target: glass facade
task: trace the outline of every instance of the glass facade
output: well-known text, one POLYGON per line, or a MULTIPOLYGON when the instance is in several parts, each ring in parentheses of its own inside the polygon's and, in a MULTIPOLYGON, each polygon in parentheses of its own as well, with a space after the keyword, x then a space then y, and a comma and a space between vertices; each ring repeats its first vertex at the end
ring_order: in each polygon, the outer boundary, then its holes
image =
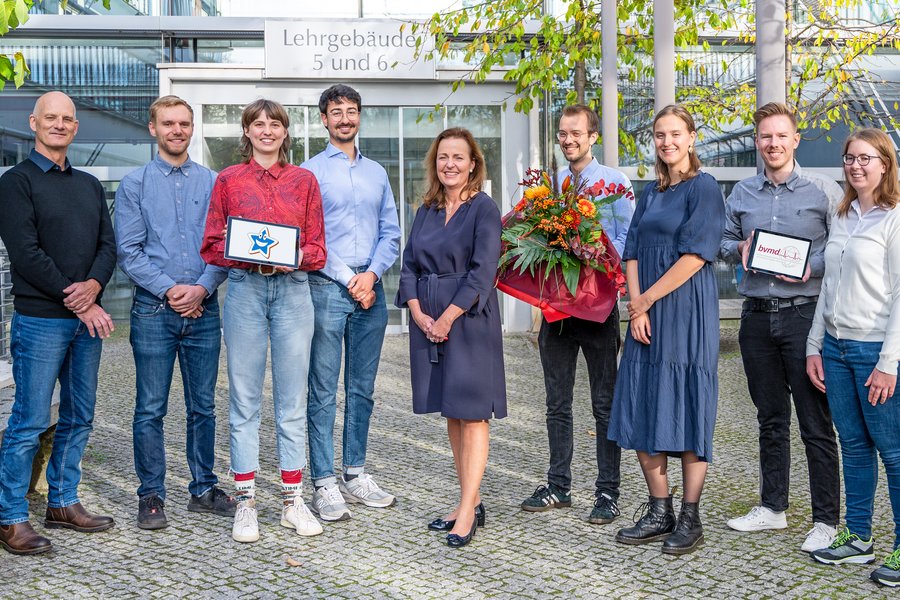
MULTIPOLYGON (((426 187, 424 159, 434 137, 448 126, 465 126, 471 130, 482 146, 486 159, 488 174, 486 189, 490 194, 495 185, 498 192, 502 189, 502 114, 499 106, 476 106, 450 107, 444 112, 435 113, 432 108, 392 106, 365 106, 358 142, 361 153, 385 167, 395 196, 404 242, 426 187)), ((238 148, 241 135, 240 119, 242 106, 235 104, 207 104, 201 106, 202 118, 202 134, 204 164, 216 171, 240 161, 238 148)), ((298 165, 323 150, 328 142, 327 132, 322 125, 318 106, 286 106, 291 120, 290 133, 292 140, 290 162, 298 165)), ((387 298, 392 300, 398 288, 400 267, 399 260, 383 277, 387 298)), ((400 310, 389 306, 390 324, 403 326, 405 318, 400 310)), ((492 194, 500 207, 500 194, 492 194)))

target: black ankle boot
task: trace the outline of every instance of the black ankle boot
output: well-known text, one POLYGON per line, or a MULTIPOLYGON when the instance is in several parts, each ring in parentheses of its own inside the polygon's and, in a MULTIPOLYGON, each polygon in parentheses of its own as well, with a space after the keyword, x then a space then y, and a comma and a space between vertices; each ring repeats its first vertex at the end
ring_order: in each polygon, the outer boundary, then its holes
POLYGON ((675 516, 672 501, 672 495, 665 498, 650 497, 648 502, 640 507, 637 512, 644 512, 634 526, 619 530, 616 536, 616 541, 633 545, 644 544, 667 539, 675 528, 675 516))
POLYGON ((664 543, 662 549, 663 553, 678 555, 693 552, 703 541, 703 529, 699 512, 699 503, 683 502, 674 532, 664 543))

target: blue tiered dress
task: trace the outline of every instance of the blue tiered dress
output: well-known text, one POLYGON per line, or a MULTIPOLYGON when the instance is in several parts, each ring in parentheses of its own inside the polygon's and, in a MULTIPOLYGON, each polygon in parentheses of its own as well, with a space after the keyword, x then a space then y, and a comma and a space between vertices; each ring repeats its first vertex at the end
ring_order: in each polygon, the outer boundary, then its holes
POLYGON ((647 452, 678 454, 688 450, 707 462, 712 458, 712 442, 718 395, 719 316, 717 286, 712 262, 716 259, 724 228, 724 198, 713 176, 702 173, 661 193, 653 183, 645 189, 637 205, 627 237, 622 260, 637 260, 641 291, 647 290, 684 254, 697 254, 708 262, 677 290, 655 302, 649 311, 651 343, 646 345, 634 340, 629 328, 617 377, 608 437, 624 448, 647 452))

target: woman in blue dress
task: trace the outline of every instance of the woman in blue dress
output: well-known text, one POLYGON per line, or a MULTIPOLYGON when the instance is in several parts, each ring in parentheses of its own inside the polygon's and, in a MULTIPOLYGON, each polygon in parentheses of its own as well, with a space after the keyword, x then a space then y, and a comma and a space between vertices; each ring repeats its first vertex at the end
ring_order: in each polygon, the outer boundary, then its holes
POLYGON ((718 295, 712 262, 716 259, 724 227, 724 199, 715 179, 702 171, 695 152, 696 130, 691 114, 681 106, 669 105, 657 114, 653 123, 657 181, 644 190, 631 223, 623 255, 630 298, 628 308, 631 319, 616 384, 608 436, 623 448, 635 449, 651 496, 643 515, 634 526, 618 531, 616 541, 629 544, 641 544, 664 540, 662 551, 671 554, 691 553, 704 539, 698 505, 711 454, 718 393, 717 369, 719 345, 718 295), (675 518, 666 472, 668 455, 681 457, 684 495, 679 516, 675 518))
POLYGON ((480 496, 480 486, 488 458, 489 419, 506 417, 506 395, 499 304, 494 286, 500 253, 500 213, 494 201, 481 190, 486 174, 483 154, 469 131, 454 127, 439 134, 432 144, 426 159, 428 190, 414 220, 404 252, 396 306, 407 307, 414 324, 409 327, 410 359, 414 413, 439 412, 445 417, 461 493, 458 505, 447 516, 435 518, 427 527, 433 531, 447 531, 447 545, 458 548, 469 543, 478 525, 484 526, 485 512, 480 496))

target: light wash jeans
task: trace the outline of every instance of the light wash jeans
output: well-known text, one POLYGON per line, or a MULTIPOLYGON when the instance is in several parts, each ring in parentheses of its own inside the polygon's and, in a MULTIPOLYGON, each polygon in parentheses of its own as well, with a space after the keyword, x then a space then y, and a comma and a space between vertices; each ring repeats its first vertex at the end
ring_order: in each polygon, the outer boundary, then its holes
POLYGON ((266 276, 239 269, 230 269, 223 319, 228 365, 230 396, 231 465, 232 472, 245 473, 258 470, 260 408, 266 368, 267 346, 271 342, 273 396, 275 413, 277 450, 281 470, 302 470, 306 465, 307 405, 307 382, 314 317, 306 273, 302 271, 266 276))
POLYGON ((52 395, 57 378, 60 383, 59 417, 55 433, 52 452, 47 469, 48 507, 59 508, 79 503, 78 488, 81 478, 81 458, 92 428, 102 344, 100 337, 91 337, 80 320, 30 317, 14 313, 11 325, 11 351, 16 388, 14 405, 0 449, 0 525, 10 525, 29 521, 28 503, 25 497, 30 482, 33 459, 38 448, 39 437, 50 425, 52 395))
POLYGON ((319 485, 335 482, 333 433, 336 417, 336 396, 342 361, 344 368, 345 407, 342 442, 343 467, 363 467, 365 463, 370 418, 374 407, 374 386, 388 317, 382 283, 375 284, 376 300, 371 308, 364 310, 354 301, 345 287, 326 277, 313 273, 310 277, 310 286, 316 317, 309 376, 309 397, 308 416, 311 478, 319 485))

